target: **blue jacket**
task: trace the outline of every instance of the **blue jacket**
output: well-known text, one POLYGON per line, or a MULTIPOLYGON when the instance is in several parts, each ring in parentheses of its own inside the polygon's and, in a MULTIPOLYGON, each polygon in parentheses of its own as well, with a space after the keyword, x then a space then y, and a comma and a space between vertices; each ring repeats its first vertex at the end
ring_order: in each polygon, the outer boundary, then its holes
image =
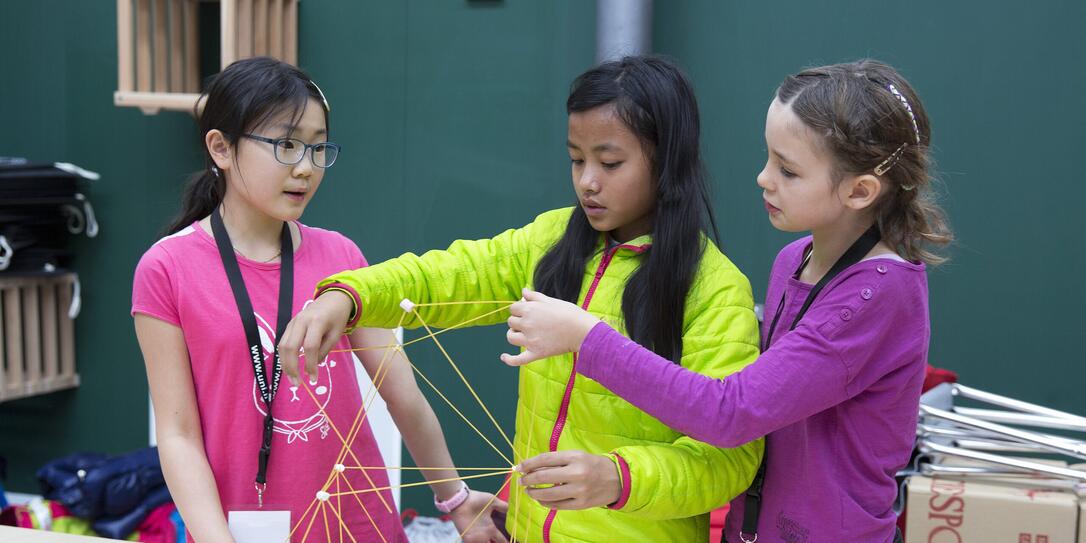
POLYGON ((49 462, 36 472, 44 498, 60 502, 76 516, 93 521, 93 528, 102 535, 118 539, 123 538, 136 529, 150 511, 171 499, 161 471, 157 448, 150 447, 112 458, 98 453, 78 453, 49 462))

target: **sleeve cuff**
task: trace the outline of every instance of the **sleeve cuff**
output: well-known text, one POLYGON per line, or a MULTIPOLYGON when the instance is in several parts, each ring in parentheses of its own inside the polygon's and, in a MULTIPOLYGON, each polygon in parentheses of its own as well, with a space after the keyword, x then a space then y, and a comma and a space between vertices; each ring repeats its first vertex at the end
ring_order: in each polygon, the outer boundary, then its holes
POLYGON ((606 358, 605 352, 607 348, 608 341, 613 333, 622 336, 610 326, 601 320, 589 332, 585 337, 577 354, 577 361, 576 368, 578 372, 587 377, 595 379, 603 369, 599 366, 606 363, 599 360, 606 358))
POLYGON ((337 282, 332 282, 319 287, 315 295, 314 299, 327 292, 332 291, 338 291, 343 293, 351 299, 352 303, 352 309, 347 323, 345 329, 345 333, 348 333, 357 327, 361 316, 361 310, 362 305, 360 297, 354 289, 348 285, 337 282))
POLYGON ((631 475, 629 466, 625 459, 620 455, 616 453, 609 454, 615 464, 619 474, 621 491, 619 499, 614 503, 607 506, 608 509, 617 510, 622 509, 627 503, 629 499, 632 485, 631 475))

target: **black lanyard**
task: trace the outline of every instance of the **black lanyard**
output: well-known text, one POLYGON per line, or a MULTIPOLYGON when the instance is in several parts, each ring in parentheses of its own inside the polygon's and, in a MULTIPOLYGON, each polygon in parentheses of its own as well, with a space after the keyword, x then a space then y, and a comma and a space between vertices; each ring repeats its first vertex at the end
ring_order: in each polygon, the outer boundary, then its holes
POLYGON ((265 366, 265 359, 254 311, 234 251, 219 210, 217 208, 211 215, 212 231, 232 290, 245 332, 256 382, 265 407, 266 415, 263 422, 262 444, 259 453, 255 485, 259 504, 262 508, 262 496, 266 486, 267 465, 271 450, 273 431, 272 403, 277 392, 282 372, 277 346, 292 313, 293 289, 293 243, 288 223, 284 222, 281 237, 281 257, 275 355, 270 385, 265 366))
MULTIPOLYGON (((877 225, 873 225, 858 239, 854 242, 810 291, 788 330, 793 331, 823 288, 845 269, 859 262, 877 245, 881 238, 877 225)), ((769 449, 766 448, 760 465, 750 487, 746 492, 743 524, 739 537, 744 541, 756 541, 766 469, 766 457, 769 449), (746 540, 746 536, 753 536, 753 539, 746 540)), ((785 297, 782 292, 781 301, 768 329, 765 344, 765 350, 770 349, 772 339, 785 305, 785 297)), ((797 280, 810 259, 807 254, 792 276, 797 280)))

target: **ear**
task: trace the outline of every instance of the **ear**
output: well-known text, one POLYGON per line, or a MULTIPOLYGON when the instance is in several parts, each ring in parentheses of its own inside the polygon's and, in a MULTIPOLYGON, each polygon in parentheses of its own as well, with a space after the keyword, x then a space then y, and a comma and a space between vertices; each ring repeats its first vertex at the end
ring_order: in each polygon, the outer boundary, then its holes
POLYGON ((225 171, 229 169, 232 164, 232 159, 233 149, 222 132, 217 129, 212 129, 205 135, 205 144, 210 156, 220 170, 225 171))
POLYGON ((842 200, 846 206, 857 211, 866 209, 872 206, 878 199, 882 190, 882 184, 878 177, 870 174, 863 174, 847 180, 840 185, 840 195, 842 200))

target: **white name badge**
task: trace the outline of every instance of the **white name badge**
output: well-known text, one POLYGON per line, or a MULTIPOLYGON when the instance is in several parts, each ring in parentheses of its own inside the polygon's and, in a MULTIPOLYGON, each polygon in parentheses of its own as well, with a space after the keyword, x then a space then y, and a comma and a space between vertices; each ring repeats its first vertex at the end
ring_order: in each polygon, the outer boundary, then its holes
POLYGON ((246 511, 229 511, 228 518, 229 529, 236 543, 288 543, 290 532, 290 511, 244 510, 246 511))

